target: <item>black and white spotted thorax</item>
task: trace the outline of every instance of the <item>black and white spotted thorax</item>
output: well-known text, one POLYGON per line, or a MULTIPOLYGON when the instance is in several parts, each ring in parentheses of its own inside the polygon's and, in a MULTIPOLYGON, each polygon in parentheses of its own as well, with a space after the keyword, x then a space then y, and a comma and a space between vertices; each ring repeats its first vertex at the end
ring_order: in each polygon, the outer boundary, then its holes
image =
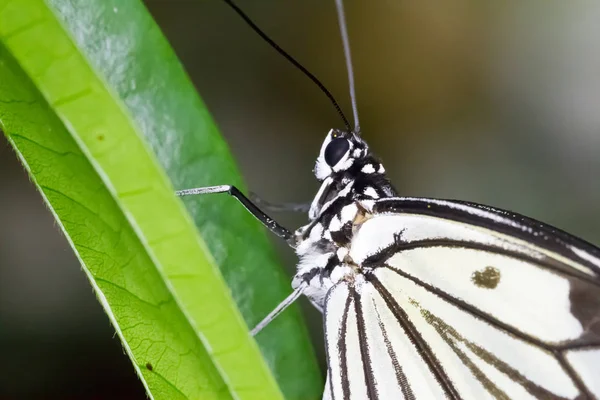
POLYGON ((322 309, 326 294, 333 285, 343 279, 351 279, 366 272, 349 257, 353 237, 368 218, 375 202, 379 199, 398 196, 385 174, 385 169, 381 163, 370 151, 367 144, 357 134, 334 129, 329 132, 322 146, 314 170, 315 175, 322 184, 311 205, 308 224, 296 230, 296 252, 300 259, 292 285, 295 289, 302 284, 308 285, 304 292, 318 309, 322 309))

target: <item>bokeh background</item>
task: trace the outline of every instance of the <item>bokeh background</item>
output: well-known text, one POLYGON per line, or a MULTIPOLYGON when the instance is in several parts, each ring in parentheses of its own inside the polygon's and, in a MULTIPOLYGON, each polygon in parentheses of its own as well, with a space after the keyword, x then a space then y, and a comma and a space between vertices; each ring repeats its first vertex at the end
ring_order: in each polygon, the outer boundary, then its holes
MULTIPOLYGON (((355 66, 359 112, 364 136, 384 161, 390 177, 403 195, 464 199, 513 210, 541 220, 600 245, 600 2, 544 0, 489 2, 466 0, 422 2, 379 0, 346 3, 355 66)), ((144 393, 73 253, 2 136, 0 144, 0 399, 144 399, 144 393)), ((317 88, 251 32, 231 10, 218 0, 146 0, 146 4, 174 48, 222 130, 250 188, 269 201, 308 201, 318 188, 311 171, 323 137, 330 128, 343 126, 331 106, 317 88)), ((333 0, 237 1, 258 24, 326 84, 350 115, 346 75, 333 0)), ((317 350, 321 355, 321 317, 302 300, 317 350)), ((288 272, 293 273, 294 257, 288 249, 276 243, 288 272)), ((305 222, 304 215, 277 215, 290 228, 305 222)))

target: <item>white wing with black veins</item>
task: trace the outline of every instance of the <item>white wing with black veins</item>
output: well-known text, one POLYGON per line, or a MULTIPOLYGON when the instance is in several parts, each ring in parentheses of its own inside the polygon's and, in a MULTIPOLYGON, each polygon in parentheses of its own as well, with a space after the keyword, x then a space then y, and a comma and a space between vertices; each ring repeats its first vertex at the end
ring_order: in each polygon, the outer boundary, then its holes
POLYGON ((600 252, 596 247, 556 229, 521 216, 474 204, 426 199, 396 198, 378 201, 373 208, 374 216, 363 224, 353 239, 350 255, 365 273, 339 283, 330 290, 325 305, 325 324, 329 371, 328 395, 334 400, 347 399, 596 399, 600 397, 600 252))

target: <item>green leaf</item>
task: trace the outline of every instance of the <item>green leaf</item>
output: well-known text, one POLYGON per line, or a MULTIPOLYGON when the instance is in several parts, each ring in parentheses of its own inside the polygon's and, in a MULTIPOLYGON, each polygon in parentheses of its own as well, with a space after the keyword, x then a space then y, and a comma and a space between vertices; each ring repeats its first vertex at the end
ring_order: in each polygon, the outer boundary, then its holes
POLYGON ((155 399, 210 398, 268 399, 281 397, 273 373, 287 398, 320 398, 323 385, 306 332, 296 308, 287 311, 259 336, 259 346, 271 370, 264 361, 254 340, 249 337, 246 324, 253 325, 290 292, 289 281, 278 267, 264 231, 235 201, 223 195, 185 200, 193 220, 173 193, 172 189, 217 184, 233 184, 243 187, 233 160, 208 113, 170 47, 139 0, 0 0, 0 125, 70 241, 149 394, 155 399))

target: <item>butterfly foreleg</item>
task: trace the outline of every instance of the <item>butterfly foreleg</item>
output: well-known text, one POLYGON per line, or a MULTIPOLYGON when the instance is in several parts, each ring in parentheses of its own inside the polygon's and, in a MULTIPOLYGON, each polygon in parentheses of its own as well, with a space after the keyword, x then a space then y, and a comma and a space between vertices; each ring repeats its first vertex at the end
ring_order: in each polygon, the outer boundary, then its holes
POLYGON ((176 191, 175 194, 180 197, 192 195, 197 195, 217 193, 227 193, 236 199, 256 218, 275 235, 283 239, 292 247, 296 247, 296 239, 292 232, 278 223, 264 212, 251 200, 247 197, 238 189, 234 186, 230 185, 221 185, 219 186, 213 186, 187 189, 176 191))
POLYGON ((271 212, 289 212, 308 213, 310 208, 311 204, 310 202, 304 203, 272 203, 263 199, 254 193, 250 191, 249 197, 255 204, 259 206, 264 210, 271 212))

